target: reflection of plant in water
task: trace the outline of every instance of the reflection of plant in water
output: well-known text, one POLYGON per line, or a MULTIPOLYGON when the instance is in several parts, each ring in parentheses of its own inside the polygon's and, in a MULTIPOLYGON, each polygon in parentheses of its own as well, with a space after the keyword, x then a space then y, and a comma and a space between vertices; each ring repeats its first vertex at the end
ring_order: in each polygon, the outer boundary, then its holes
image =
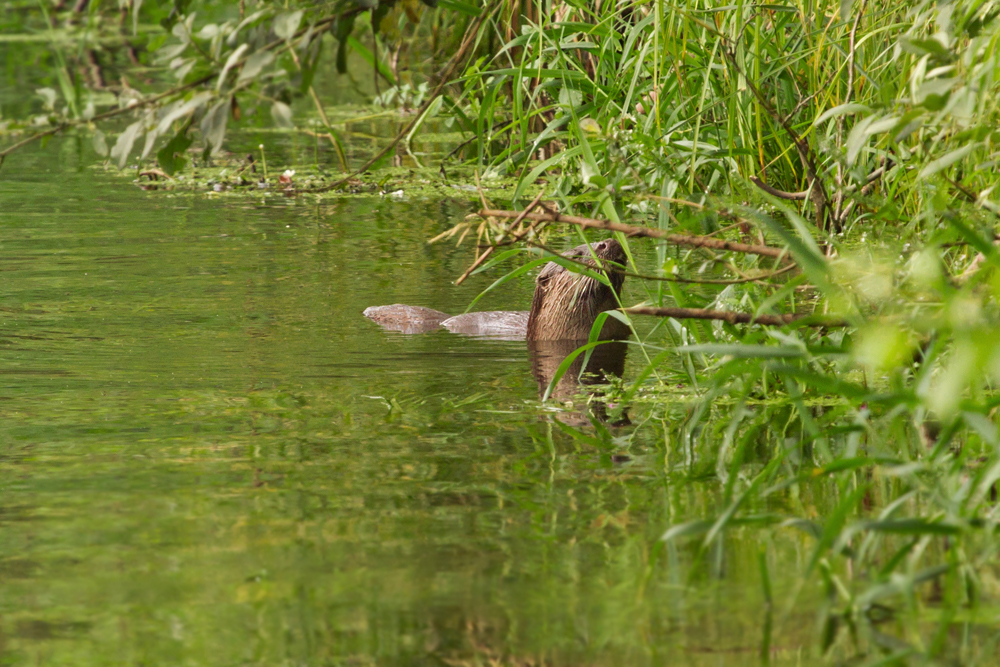
POLYGON ((469 617, 439 621, 430 632, 432 638, 428 643, 432 645, 430 654, 451 667, 477 667, 481 665, 487 665, 499 667, 540 667, 555 663, 542 657, 513 653, 505 638, 510 633, 509 622, 498 622, 497 619, 469 617))
POLYGON ((373 100, 374 105, 389 108, 398 108, 405 111, 410 111, 419 107, 423 104, 425 98, 429 91, 428 84, 424 82, 414 87, 407 83, 390 88, 373 100))

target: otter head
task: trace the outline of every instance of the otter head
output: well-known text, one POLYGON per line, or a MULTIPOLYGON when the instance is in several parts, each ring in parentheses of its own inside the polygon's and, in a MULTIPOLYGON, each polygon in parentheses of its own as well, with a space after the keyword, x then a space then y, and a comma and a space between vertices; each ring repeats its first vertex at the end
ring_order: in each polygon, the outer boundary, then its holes
MULTIPOLYGON (((611 283, 610 287, 583 274, 571 271, 552 261, 545 266, 538 276, 527 328, 527 340, 586 340, 597 316, 602 312, 618 308, 624 273, 614 264, 623 265, 627 258, 622 247, 616 239, 606 239, 589 245, 582 245, 562 253, 563 257, 579 261, 604 274, 611 283)), ((629 329, 617 319, 607 318, 601 333, 601 339, 623 339, 629 336, 629 329)))

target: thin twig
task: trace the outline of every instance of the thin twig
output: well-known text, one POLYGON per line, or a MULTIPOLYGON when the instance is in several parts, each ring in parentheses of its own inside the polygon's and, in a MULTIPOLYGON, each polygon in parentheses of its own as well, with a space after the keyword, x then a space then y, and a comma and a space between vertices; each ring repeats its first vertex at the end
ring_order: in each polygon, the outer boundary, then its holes
POLYGON ((756 176, 751 176, 750 180, 761 189, 770 194, 781 199, 792 200, 806 200, 810 191, 790 192, 782 191, 772 187, 756 176))
POLYGON ((139 172, 139 177, 146 176, 150 180, 154 180, 157 178, 162 178, 173 181, 175 179, 160 169, 150 169, 144 170, 139 172))
POLYGON ((742 220, 726 226, 704 235, 706 237, 712 237, 740 227, 747 223, 742 220))
MULTIPOLYGON (((476 259, 470 267, 455 281, 455 285, 459 285, 491 255, 495 247, 492 245, 476 258, 476 259)), ((520 214, 508 228, 508 231, 520 224, 524 219, 539 203, 544 194, 544 189, 542 189, 530 204, 520 214)), ((520 240, 520 236, 527 234, 530 228, 522 231, 520 235, 516 234, 512 235, 512 241, 516 241, 520 240)), ((477 187, 479 186, 478 171, 476 171, 477 187)), ((480 196, 483 196, 480 187, 480 196)), ((485 198, 483 202, 485 205, 485 198)))
POLYGON ((637 306, 621 309, 629 315, 646 315, 660 317, 669 317, 677 319, 693 319, 716 320, 724 321, 730 324, 756 324, 770 326, 783 326, 794 323, 800 323, 805 326, 822 327, 845 327, 852 326, 845 319, 820 315, 792 314, 772 315, 762 314, 756 315, 749 313, 693 308, 665 307, 651 307, 637 306))
POLYGON ((476 189, 480 199, 481 203, 484 208, 489 208, 481 183, 478 168, 474 172, 474 176, 476 184, 476 189))
POLYGON ((958 190, 969 202, 973 203, 977 202, 979 198, 978 194, 968 188, 960 183, 946 176, 945 175, 945 180, 958 190))
POLYGON ((677 204, 694 208, 697 210, 704 210, 706 206, 686 200, 655 195, 646 195, 646 198, 653 200, 677 204))
POLYGON ((866 184, 861 188, 860 193, 863 197, 869 194, 877 180, 886 172, 887 168, 886 166, 882 166, 872 172, 866 179, 866 184))
POLYGON ((628 271, 622 273, 626 276, 643 280, 692 284, 723 285, 732 285, 745 284, 753 282, 764 283, 773 278, 798 268, 795 264, 791 264, 781 269, 768 272, 754 276, 747 276, 736 279, 701 279, 683 278, 672 276, 658 276, 628 272, 628 271))

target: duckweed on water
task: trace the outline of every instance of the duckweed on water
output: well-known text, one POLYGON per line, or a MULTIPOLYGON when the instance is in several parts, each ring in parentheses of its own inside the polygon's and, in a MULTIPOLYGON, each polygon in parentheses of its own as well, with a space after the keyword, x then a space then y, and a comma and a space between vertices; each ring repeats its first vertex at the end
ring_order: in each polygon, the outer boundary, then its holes
MULTIPOLYGON (((134 166, 120 172, 121 178, 134 184, 144 190, 183 193, 200 193, 233 197, 300 197, 316 201, 347 195, 391 197, 398 200, 447 198, 466 201, 478 208, 481 192, 485 197, 508 200, 517 185, 514 178, 492 178, 476 185, 476 176, 470 167, 458 166, 446 170, 425 168, 389 167, 357 175, 335 189, 327 189, 343 178, 345 174, 300 164, 289 167, 282 165, 270 170, 269 178, 265 180, 259 159, 248 159, 251 155, 241 159, 231 155, 214 157, 211 166, 190 167, 171 176, 154 167, 144 169, 134 166)), ((537 186, 526 191, 531 195, 539 190, 537 186)), ((107 170, 107 164, 94 167, 107 170)))

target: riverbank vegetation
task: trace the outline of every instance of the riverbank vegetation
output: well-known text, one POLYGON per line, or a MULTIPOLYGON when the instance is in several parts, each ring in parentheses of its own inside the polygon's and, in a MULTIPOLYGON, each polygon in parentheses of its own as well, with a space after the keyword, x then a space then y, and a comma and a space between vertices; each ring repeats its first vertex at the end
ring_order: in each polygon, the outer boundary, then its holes
MULTIPOLYGON (((365 182, 379 184, 378 168, 403 165, 468 175, 462 184, 479 213, 441 236, 478 239, 475 272, 494 271, 527 251, 537 253, 493 284, 519 278, 551 257, 546 250, 558 236, 604 228, 631 244, 656 243, 654 266, 627 266, 638 303, 607 317, 658 318, 652 330, 631 342, 645 369, 613 390, 612 400, 642 407, 647 420, 670 422, 668 447, 686 451, 687 475, 717 478, 724 500, 714 513, 666 527, 653 558, 681 544, 691 551, 690 582, 723 560, 729 533, 798 531, 809 544, 797 585, 823 588, 815 651, 831 659, 988 661, 996 650, 998 487, 1000 467, 996 382, 1000 381, 1000 253, 996 250, 1000 5, 992 0, 886 3, 857 0, 777 3, 649 2, 319 2, 133 2, 13 4, 4 16, 47 47, 48 84, 2 107, 2 170, 16 169, 16 149, 55 133, 79 133, 114 167, 172 179, 223 159, 236 128, 272 128, 309 135, 322 177, 295 180, 284 163, 264 172, 267 146, 207 185, 260 184, 296 197, 338 197, 365 182), (354 116, 331 114, 316 76, 336 70, 378 105, 354 116), (390 120, 378 146, 357 151, 347 136, 351 121, 373 112, 390 120), (446 150, 424 151, 421 136, 450 136, 446 150), (670 387, 689 388, 680 409, 670 387)), ((797 599, 772 600, 768 552, 761 547, 759 580, 769 607, 762 616, 761 658, 768 660, 773 607, 788 614, 797 599)), ((594 441, 593 432, 562 427, 583 443, 594 441)))

